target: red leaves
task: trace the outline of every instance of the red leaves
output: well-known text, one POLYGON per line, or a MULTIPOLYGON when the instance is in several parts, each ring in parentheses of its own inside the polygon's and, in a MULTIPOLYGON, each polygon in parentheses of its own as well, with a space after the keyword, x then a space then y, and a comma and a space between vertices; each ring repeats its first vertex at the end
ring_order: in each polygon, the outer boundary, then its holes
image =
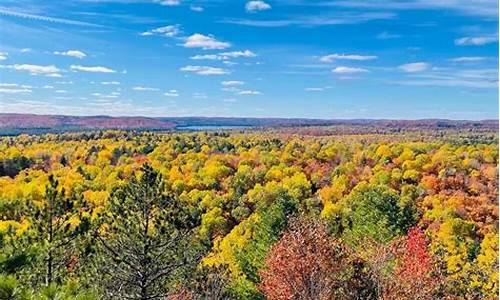
POLYGON ((341 278, 348 263, 348 251, 330 237, 323 226, 315 222, 299 221, 293 225, 271 249, 266 259, 266 269, 260 273, 262 282, 259 288, 265 295, 268 300, 302 299, 306 300, 321 299, 335 299, 335 294, 342 290, 340 286, 347 282, 345 278, 341 278))
POLYGON ((427 246, 425 237, 422 231, 417 227, 413 227, 408 232, 404 246, 404 251, 400 259, 401 261, 396 270, 396 274, 401 277, 406 278, 422 277, 427 275, 431 271, 432 267, 430 257, 427 250, 427 246))
POLYGON ((440 282, 440 277, 436 274, 432 260, 427 248, 426 238, 421 229, 417 227, 413 227, 409 231, 407 236, 399 243, 395 242, 393 249, 397 263, 394 272, 384 279, 382 283, 383 291, 382 299, 409 299, 416 300, 420 299, 425 300, 434 298, 434 293, 440 282))

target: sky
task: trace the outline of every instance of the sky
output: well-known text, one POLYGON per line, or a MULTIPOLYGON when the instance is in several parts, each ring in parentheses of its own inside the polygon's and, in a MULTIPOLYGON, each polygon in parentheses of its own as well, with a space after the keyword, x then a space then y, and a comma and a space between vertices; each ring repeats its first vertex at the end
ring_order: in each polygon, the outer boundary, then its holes
POLYGON ((283 0, 279 1, 199 0, 0 0, 0 113, 64 114, 68 115, 161 116, 297 117, 335 119, 410 119, 439 118, 480 120, 498 118, 498 2, 487 0, 371 0, 283 0))

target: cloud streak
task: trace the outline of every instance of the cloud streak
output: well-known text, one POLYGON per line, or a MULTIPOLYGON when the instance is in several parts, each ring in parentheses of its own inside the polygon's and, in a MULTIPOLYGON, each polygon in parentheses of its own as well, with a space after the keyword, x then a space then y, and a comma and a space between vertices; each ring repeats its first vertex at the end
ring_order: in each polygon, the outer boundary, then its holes
POLYGON ((197 66, 190 65, 180 68, 180 71, 187 72, 191 72, 200 75, 220 75, 231 74, 228 70, 221 68, 206 66, 197 66))
POLYGON ((116 73, 116 71, 112 69, 106 67, 100 66, 87 66, 75 65, 71 65, 70 68, 75 71, 85 72, 96 73, 116 73))
POLYGON ((371 56, 373 55, 368 56, 358 55, 335 54, 331 54, 324 56, 320 57, 320 61, 330 63, 336 60, 347 60, 362 61, 373 60, 379 58, 376 56, 371 56))
POLYGON ((39 21, 59 24, 79 26, 92 27, 103 27, 100 25, 86 22, 67 19, 61 18, 50 17, 41 15, 30 14, 9 10, 4 8, 0 8, 0 15, 20 18, 27 19, 35 21, 39 21))

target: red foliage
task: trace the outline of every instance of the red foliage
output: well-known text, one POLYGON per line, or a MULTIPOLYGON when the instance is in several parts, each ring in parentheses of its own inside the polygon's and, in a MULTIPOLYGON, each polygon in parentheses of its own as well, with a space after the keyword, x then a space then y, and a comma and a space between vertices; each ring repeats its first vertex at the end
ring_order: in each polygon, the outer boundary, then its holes
POLYGON ((435 299, 434 294, 440 282, 440 278, 436 273, 432 259, 427 249, 427 244, 425 236, 419 227, 414 227, 409 230, 407 237, 400 241, 395 243, 393 249, 397 264, 393 273, 382 282, 384 292, 381 299, 407 299, 418 300, 435 299))
POLYGON ((329 236, 324 227, 315 222, 299 221, 292 226, 272 248, 266 259, 266 269, 260 273, 261 281, 259 288, 269 300, 302 299, 306 300, 329 299, 345 299, 349 290, 348 285, 353 284, 346 272, 350 264, 349 251, 343 247, 329 236))
POLYGON ((429 254, 427 250, 427 245, 425 237, 421 229, 417 227, 414 227, 409 230, 404 247, 404 251, 400 259, 401 261, 396 270, 397 276, 410 279, 415 277, 420 278, 427 275, 432 270, 432 266, 429 254))

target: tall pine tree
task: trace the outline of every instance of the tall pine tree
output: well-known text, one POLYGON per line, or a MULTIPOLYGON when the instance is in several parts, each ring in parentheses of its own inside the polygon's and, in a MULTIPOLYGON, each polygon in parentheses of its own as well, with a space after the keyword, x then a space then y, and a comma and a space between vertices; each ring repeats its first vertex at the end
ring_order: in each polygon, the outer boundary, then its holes
POLYGON ((147 164, 142 167, 142 176, 133 178, 129 184, 115 191, 111 198, 106 219, 99 231, 98 235, 100 254, 101 259, 98 264, 104 291, 110 299, 157 299, 165 297, 171 289, 174 279, 182 278, 182 272, 198 260, 198 256, 192 253, 191 243, 193 239, 195 220, 183 210, 179 202, 165 194, 165 186, 161 175, 147 164))

